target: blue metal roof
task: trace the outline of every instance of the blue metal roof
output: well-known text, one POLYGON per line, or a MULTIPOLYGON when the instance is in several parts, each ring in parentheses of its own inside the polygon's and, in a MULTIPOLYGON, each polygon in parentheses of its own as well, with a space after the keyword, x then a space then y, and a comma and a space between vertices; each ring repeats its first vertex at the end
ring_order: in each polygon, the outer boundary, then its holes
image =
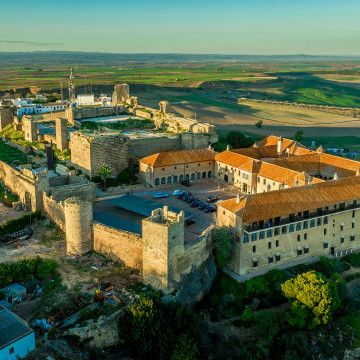
MULTIPOLYGON (((153 210, 160 208, 163 208, 166 204, 156 202, 151 200, 145 199, 135 195, 127 195, 112 199, 105 201, 111 204, 133 212, 147 217, 151 216, 153 210)), ((169 210, 176 213, 181 213, 179 212, 183 210, 173 207, 169 207, 169 210)), ((185 214, 185 218, 189 217, 194 214, 188 211, 184 210, 185 214)))
POLYGON ((97 212, 95 213, 94 214, 94 220, 99 222, 103 224, 114 228, 117 229, 126 231, 136 233, 141 235, 142 231, 142 229, 141 225, 132 222, 105 212, 97 212))

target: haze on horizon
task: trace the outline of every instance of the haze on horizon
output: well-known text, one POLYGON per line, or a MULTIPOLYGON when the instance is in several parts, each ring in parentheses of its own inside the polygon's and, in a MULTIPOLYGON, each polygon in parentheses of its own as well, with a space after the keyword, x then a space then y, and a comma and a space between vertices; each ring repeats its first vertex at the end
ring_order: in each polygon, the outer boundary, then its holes
POLYGON ((355 0, 304 0, 300 2, 255 0, 251 2, 240 0, 231 0, 227 2, 198 0, 167 1, 161 0, 136 0, 132 1, 112 0, 103 3, 93 0, 64 0, 60 3, 41 0, 26 1, 19 0, 15 2, 6 1, 1 6, 2 20, 0 24, 0 51, 37 51, 41 50, 106 52, 115 53, 170 53, 279 55, 307 54, 312 55, 360 55, 360 23, 357 18, 360 11, 360 2, 355 0))

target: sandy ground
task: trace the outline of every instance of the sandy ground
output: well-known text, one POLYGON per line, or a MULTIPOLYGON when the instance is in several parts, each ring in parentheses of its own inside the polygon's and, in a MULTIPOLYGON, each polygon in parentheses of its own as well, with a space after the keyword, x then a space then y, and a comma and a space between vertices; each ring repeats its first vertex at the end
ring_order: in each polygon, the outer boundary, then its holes
POLYGON ((16 219, 28 213, 30 212, 22 211, 16 211, 12 209, 14 208, 10 208, 0 203, 0 225, 5 223, 9 220, 14 219, 16 219))

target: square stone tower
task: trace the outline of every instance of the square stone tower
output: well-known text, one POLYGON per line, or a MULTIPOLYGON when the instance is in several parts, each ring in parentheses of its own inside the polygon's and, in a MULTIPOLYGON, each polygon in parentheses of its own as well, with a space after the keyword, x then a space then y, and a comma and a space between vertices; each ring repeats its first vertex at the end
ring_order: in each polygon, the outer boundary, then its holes
POLYGON ((184 237, 184 213, 182 210, 179 214, 169 211, 167 205, 162 209, 157 209, 153 211, 151 216, 143 220, 142 225, 143 251, 143 277, 144 283, 150 284, 154 289, 161 290, 166 294, 168 294, 175 290, 176 279, 178 278, 177 269, 177 259, 185 254, 184 237))
POLYGON ((10 105, 11 104, 3 104, 0 108, 0 131, 1 131, 8 125, 13 123, 14 117, 13 111, 10 105))
POLYGON ((22 121, 22 131, 24 132, 25 140, 27 141, 34 142, 38 140, 38 125, 36 121, 35 122, 31 115, 24 115, 22 121))
POLYGON ((69 133, 67 125, 67 119, 61 118, 56 118, 55 122, 56 124, 56 143, 57 149, 62 150, 69 147, 68 143, 68 139, 69 133))
POLYGON ((114 91, 111 104, 112 106, 116 106, 119 102, 125 102, 129 100, 130 98, 129 85, 127 84, 118 84, 114 86, 114 91))

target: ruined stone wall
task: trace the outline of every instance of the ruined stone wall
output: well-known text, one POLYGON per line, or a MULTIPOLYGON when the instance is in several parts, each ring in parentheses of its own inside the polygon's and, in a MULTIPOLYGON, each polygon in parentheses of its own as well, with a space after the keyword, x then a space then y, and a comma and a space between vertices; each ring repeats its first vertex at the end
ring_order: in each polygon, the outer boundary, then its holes
POLYGON ((209 147, 207 146, 212 145, 217 142, 218 142, 218 136, 216 135, 199 134, 187 133, 182 133, 184 134, 180 134, 182 143, 182 149, 187 150, 203 148, 209 147))
POLYGON ((33 117, 29 115, 24 115, 22 121, 22 130, 24 133, 25 140, 30 142, 34 142, 38 140, 38 125, 36 121, 34 121, 33 117))
POLYGON ((65 209, 63 203, 54 200, 53 197, 48 197, 44 192, 43 201, 44 207, 44 211, 49 218, 54 222, 64 231, 66 230, 65 223, 65 212, 64 214, 65 209))
POLYGON ((152 119, 153 116, 151 112, 146 111, 142 109, 135 109, 135 115, 141 117, 145 118, 146 119, 152 119))
POLYGON ((21 151, 26 154, 30 153, 32 150, 30 146, 23 146, 14 142, 13 142, 9 140, 7 140, 6 144, 21 151))
POLYGON ((141 236, 137 234, 116 229, 95 222, 93 225, 94 250, 116 261, 120 260, 124 262, 126 266, 142 270, 143 260, 143 246, 141 236))
POLYGON ((6 126, 10 125, 14 121, 14 117, 13 112, 11 106, 1 106, 0 109, 0 131, 2 131, 6 126))
POLYGON ((68 140, 69 131, 67 125, 67 119, 59 118, 58 117, 55 121, 56 131, 56 143, 57 149, 61 150, 61 151, 69 147, 68 140))
POLYGON ((72 123, 77 120, 100 117, 109 116, 114 116, 120 113, 125 111, 126 109, 124 105, 115 105, 117 106, 105 107, 87 107, 73 108, 69 108, 66 112, 66 118, 72 123))
POLYGON ((63 201, 70 197, 74 196, 84 201, 87 201, 93 203, 96 197, 95 188, 96 190, 96 184, 91 182, 84 182, 80 183, 74 183, 66 185, 51 187, 49 192, 50 196, 52 196, 54 200, 59 201, 63 201))
POLYGON ((70 142, 72 150, 71 153, 71 161, 76 165, 80 167, 83 172, 87 175, 91 175, 91 150, 90 146, 95 137, 93 137, 84 135, 80 132, 72 132, 70 135, 70 142))

